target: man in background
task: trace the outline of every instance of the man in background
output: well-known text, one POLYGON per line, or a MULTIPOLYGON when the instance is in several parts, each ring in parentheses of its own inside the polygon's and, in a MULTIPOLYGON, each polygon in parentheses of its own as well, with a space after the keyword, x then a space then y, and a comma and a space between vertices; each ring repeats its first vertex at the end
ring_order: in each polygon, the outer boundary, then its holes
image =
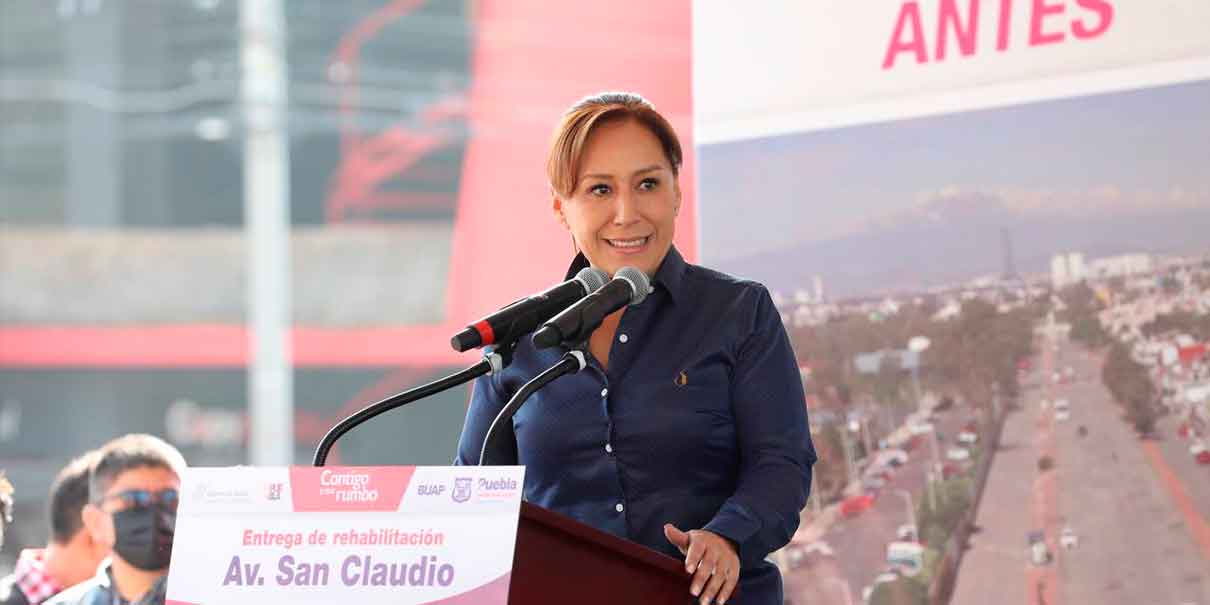
POLYGON ((14 573, 0 580, 0 605, 39 605, 62 590, 91 578, 102 560, 108 553, 108 548, 96 542, 89 533, 83 529, 82 510, 89 498, 89 484, 91 467, 96 462, 96 452, 89 452, 68 463, 55 478, 49 493, 50 541, 44 549, 28 549, 21 552, 14 573))
POLYGON ((164 605, 166 581, 174 535, 181 472, 185 466, 184 459, 176 449, 159 438, 144 434, 131 434, 116 439, 101 447, 91 474, 89 503, 83 509, 83 524, 96 542, 112 549, 111 557, 101 564, 94 577, 47 600, 49 605, 164 605))

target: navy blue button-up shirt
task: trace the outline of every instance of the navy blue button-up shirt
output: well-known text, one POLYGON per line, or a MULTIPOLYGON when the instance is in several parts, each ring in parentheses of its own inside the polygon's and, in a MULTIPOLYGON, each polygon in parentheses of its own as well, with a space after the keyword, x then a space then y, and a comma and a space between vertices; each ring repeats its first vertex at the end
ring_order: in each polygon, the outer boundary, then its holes
MULTIPOLYGON (((683 530, 707 529, 736 543, 742 564, 738 602, 747 605, 782 605, 781 574, 763 558, 788 542, 798 526, 800 509, 805 505, 816 455, 809 436, 801 377, 779 314, 764 286, 689 264, 672 247, 654 277, 655 290, 643 303, 627 308, 621 318, 605 370, 592 358, 584 371, 556 380, 529 399, 513 418, 510 458, 489 463, 526 465, 525 499, 682 560, 682 554, 664 538, 663 525, 669 522, 683 530)), ((476 380, 455 463, 476 465, 485 433, 498 412, 524 383, 561 359, 563 349, 536 351, 527 337, 517 347, 512 365, 498 374, 476 380)), ((568 272, 569 278, 588 263, 581 254, 568 272)))

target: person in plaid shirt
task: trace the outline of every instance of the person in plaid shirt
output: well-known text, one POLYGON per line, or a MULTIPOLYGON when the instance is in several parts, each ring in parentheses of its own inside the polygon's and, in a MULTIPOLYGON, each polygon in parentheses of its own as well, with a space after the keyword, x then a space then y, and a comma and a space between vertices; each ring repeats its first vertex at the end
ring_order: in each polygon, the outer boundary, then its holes
POLYGON ((46 605, 164 605, 167 575, 173 542, 181 472, 185 467, 185 460, 174 447, 159 438, 144 434, 130 434, 103 445, 90 475, 89 501, 84 507, 82 516, 85 528, 96 542, 112 548, 110 557, 103 561, 92 578, 62 592, 46 601, 46 605))
POLYGON ((90 467, 96 460, 95 453, 91 452, 73 460, 59 472, 51 488, 49 496, 51 540, 44 549, 27 549, 20 554, 14 573, 10 576, 0 580, 0 605, 39 605, 65 588, 78 584, 92 577, 101 561, 108 553, 108 548, 94 541, 88 531, 83 531, 82 510, 88 500, 90 467))

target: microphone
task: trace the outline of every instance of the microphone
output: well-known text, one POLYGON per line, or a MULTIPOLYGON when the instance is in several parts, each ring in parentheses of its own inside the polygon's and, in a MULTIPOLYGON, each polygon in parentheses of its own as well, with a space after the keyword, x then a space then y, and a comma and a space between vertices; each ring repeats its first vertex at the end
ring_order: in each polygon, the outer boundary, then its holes
POLYGON ((608 280, 608 275, 600 269, 585 267, 573 278, 538 294, 519 300, 470 325, 450 339, 452 348, 459 352, 494 344, 511 344, 532 331, 545 321, 587 295, 599 290, 608 280))
POLYGON ((651 290, 650 279, 641 271, 632 267, 623 267, 616 272, 613 280, 595 292, 585 297, 546 322, 533 336, 533 343, 537 349, 544 349, 563 343, 581 343, 604 321, 605 317, 628 304, 637 305, 645 299, 651 290))

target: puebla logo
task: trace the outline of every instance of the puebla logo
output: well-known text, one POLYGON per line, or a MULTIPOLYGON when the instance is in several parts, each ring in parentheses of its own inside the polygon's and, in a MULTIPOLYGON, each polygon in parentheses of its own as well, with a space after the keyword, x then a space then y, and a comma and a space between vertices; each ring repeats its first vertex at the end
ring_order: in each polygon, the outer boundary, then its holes
POLYGON ((471 496, 473 482, 471 478, 455 478, 453 490, 451 496, 454 502, 462 503, 468 501, 471 496))

